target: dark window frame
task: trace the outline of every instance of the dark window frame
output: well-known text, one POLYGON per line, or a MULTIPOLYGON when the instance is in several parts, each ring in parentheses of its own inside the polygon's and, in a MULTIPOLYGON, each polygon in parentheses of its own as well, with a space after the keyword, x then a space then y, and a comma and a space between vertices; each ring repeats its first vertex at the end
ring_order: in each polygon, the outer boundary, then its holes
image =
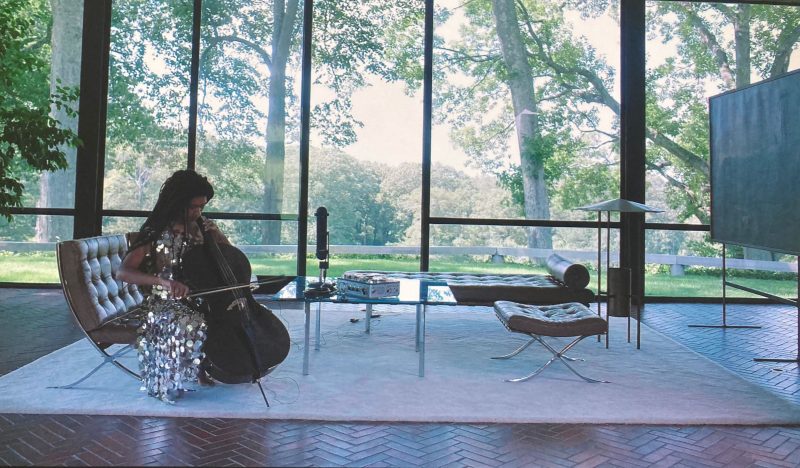
MULTIPOLYGON (((84 0, 83 58, 81 68, 81 89, 79 133, 85 144, 79 150, 76 167, 76 208, 13 208, 10 213, 25 215, 65 215, 74 217, 74 238, 101 235, 103 216, 147 216, 147 211, 102 209, 105 150, 106 115, 112 0, 84 0)), ((620 0, 620 84, 621 92, 620 141, 620 196, 635 201, 645 202, 645 160, 646 154, 644 130, 645 114, 645 0, 620 0)), ((433 43, 433 22, 434 0, 425 0, 424 34, 422 178, 420 260, 420 271, 429 270, 430 244, 431 225, 517 226, 595 228, 597 221, 583 221, 440 217, 430 215, 433 43)), ((293 221, 298 223, 297 253, 297 275, 305 275, 308 231, 309 133, 313 0, 303 0, 302 77, 300 102, 301 116, 299 195, 297 213, 208 213, 212 218, 237 220, 266 220, 293 221)), ((611 223, 611 227, 620 230, 621 265, 633 270, 633 294, 644 298, 644 237, 647 230, 710 231, 710 225, 703 224, 669 223, 646 223, 642 215, 625 213, 619 222, 611 223)), ((196 137, 198 65, 202 0, 194 0, 191 74, 190 79, 190 129, 187 144, 187 168, 194 168, 196 137)), ((797 0, 760 0, 719 2, 710 0, 704 3, 745 3, 800 6, 797 0)))

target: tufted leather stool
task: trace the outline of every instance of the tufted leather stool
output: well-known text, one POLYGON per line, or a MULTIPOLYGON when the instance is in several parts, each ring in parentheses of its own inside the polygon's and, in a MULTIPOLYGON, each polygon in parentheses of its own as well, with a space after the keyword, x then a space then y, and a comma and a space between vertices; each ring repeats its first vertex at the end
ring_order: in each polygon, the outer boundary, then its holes
POLYGON ((605 381, 597 380, 583 376, 566 361, 581 360, 564 356, 566 352, 586 337, 607 333, 608 325, 606 321, 583 304, 577 303, 568 303, 553 305, 530 305, 507 301, 496 301, 493 306, 497 317, 509 331, 529 335, 531 339, 515 351, 505 356, 493 357, 493 359, 508 359, 518 354, 534 342, 538 342, 552 353, 553 357, 549 361, 532 373, 524 377, 506 380, 513 382, 525 381, 537 375, 553 362, 559 360, 564 363, 567 368, 587 382, 596 383, 609 383, 605 381), (542 336, 557 337, 577 337, 559 352, 543 340, 542 336))
POLYGON ((145 299, 136 285, 124 283, 116 279, 115 275, 127 250, 127 241, 125 235, 109 235, 96 237, 64 241, 58 243, 56 248, 59 274, 66 300, 76 321, 91 343, 105 359, 87 375, 72 383, 57 388, 71 388, 85 380, 107 363, 111 363, 135 378, 140 378, 138 373, 129 369, 117 360, 119 356, 131 350, 136 340, 139 321, 135 316, 135 312, 145 299), (113 344, 121 344, 128 345, 110 355, 106 350, 113 344))

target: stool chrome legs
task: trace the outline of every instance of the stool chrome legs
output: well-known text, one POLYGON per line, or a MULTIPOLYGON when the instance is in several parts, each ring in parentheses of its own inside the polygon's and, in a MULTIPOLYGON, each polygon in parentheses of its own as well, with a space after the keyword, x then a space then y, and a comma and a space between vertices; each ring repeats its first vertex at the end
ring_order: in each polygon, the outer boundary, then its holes
POLYGON ((561 361, 570 371, 585 381, 591 383, 609 383, 608 381, 592 379, 581 374, 570 365, 567 361, 583 360, 568 357, 564 355, 566 352, 586 337, 591 335, 580 336, 565 346, 562 350, 558 351, 543 340, 540 336, 531 334, 532 339, 513 352, 507 355, 491 358, 494 359, 508 359, 518 354, 534 342, 537 341, 544 347, 550 351, 553 355, 551 359, 531 374, 523 377, 505 380, 509 382, 521 382, 526 381, 539 374, 552 363, 557 360, 561 361))
MULTIPOLYGON (((521 352, 525 349, 531 344, 537 341, 538 339, 537 337, 533 337, 527 342, 519 348, 511 353, 503 356, 491 357, 491 359, 505 360, 515 356, 521 352)), ((585 361, 585 359, 579 358, 573 358, 562 354, 561 358, 571 361, 585 361)))

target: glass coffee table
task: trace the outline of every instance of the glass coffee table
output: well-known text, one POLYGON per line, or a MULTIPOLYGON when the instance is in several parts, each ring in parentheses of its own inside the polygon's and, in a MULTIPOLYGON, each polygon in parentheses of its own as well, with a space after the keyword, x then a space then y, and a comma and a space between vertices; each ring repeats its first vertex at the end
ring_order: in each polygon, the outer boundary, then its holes
POLYGON ((341 303, 366 304, 365 323, 365 333, 370 333, 370 323, 372 316, 372 306, 377 304, 390 305, 416 305, 416 335, 415 348, 419 355, 418 375, 424 377, 425 367, 425 323, 426 305, 456 305, 456 301, 450 289, 445 282, 439 282, 408 279, 400 279, 400 292, 398 296, 378 298, 371 298, 334 293, 330 295, 321 295, 308 291, 309 283, 318 281, 318 277, 306 277, 298 276, 275 294, 270 296, 270 300, 284 300, 303 301, 305 309, 303 375, 309 375, 310 325, 310 316, 311 304, 317 303, 315 338, 315 350, 320 350, 320 316, 322 303, 341 303))

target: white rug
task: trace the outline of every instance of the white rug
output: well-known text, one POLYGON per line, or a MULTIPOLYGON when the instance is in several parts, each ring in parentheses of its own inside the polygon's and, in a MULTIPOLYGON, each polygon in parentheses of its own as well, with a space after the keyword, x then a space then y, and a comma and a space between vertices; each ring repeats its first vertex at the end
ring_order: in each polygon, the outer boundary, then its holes
MULTIPOLYGON (((302 310, 275 311, 288 321, 295 345, 286 361, 264 381, 272 407, 266 408, 256 385, 218 385, 188 393, 173 406, 140 393, 138 383, 109 364, 76 389, 50 389, 46 386, 70 383, 100 362, 100 358, 84 339, 0 378, 0 413, 96 414, 152 416, 298 419, 345 421, 514 422, 680 424, 800 424, 800 408, 752 384, 643 325, 641 351, 625 341, 625 319, 612 319, 611 349, 591 338, 580 343, 569 355, 587 359, 573 365, 588 377, 612 381, 606 385, 585 383, 557 362, 536 377, 524 383, 506 383, 502 379, 526 375, 550 358, 550 354, 536 343, 512 360, 498 361, 488 357, 509 353, 526 340, 524 336, 507 332, 488 307, 430 308, 428 313, 426 377, 417 377, 418 356, 414 349, 414 309, 400 306, 375 308, 383 317, 373 321, 372 334, 365 335, 361 307, 326 305, 323 310, 323 349, 311 352, 310 375, 302 376, 302 310)), ((125 358, 135 364, 134 352, 125 358)))

